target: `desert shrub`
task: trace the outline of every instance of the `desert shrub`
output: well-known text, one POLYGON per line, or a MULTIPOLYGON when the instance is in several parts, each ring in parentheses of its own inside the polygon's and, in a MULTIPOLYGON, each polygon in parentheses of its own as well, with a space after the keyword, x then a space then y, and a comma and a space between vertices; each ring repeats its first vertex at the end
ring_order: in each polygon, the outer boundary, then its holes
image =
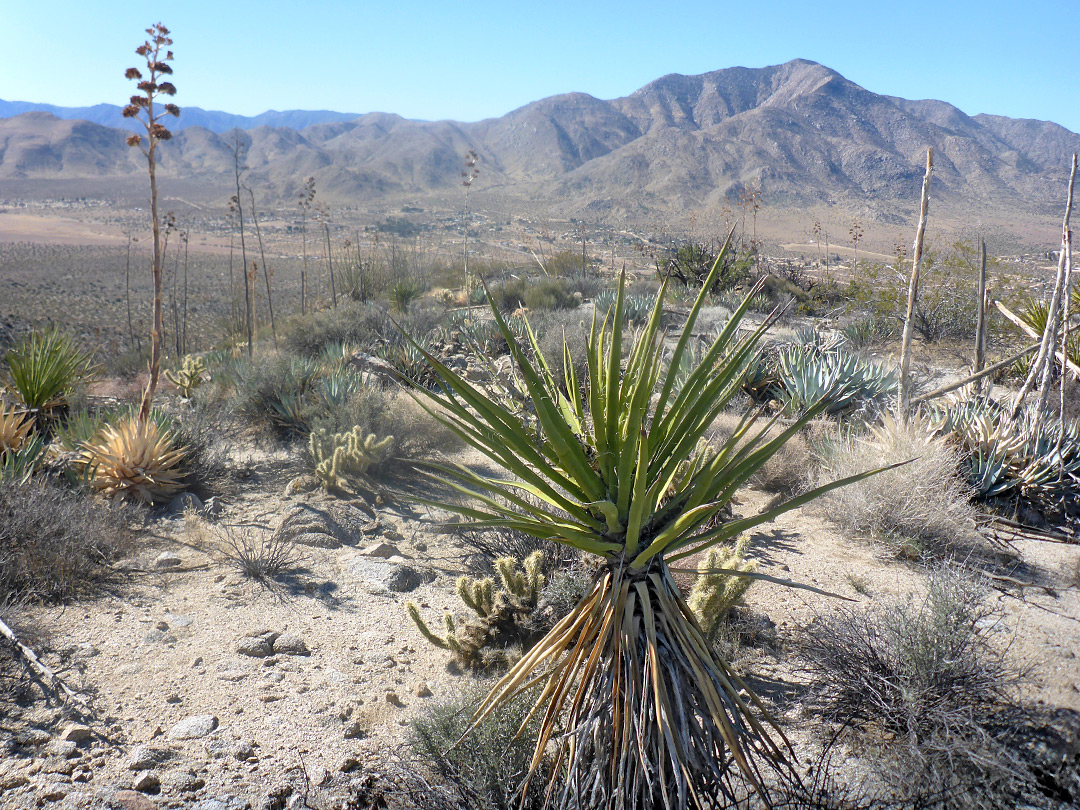
POLYGON ((131 536, 128 526, 128 510, 107 504, 43 476, 38 476, 25 481, 0 479, 0 604, 19 599, 62 601, 86 594, 115 579, 115 570, 103 564, 120 556, 129 548, 131 536))
POLYGON ((842 609, 812 622, 802 646, 813 680, 814 695, 826 716, 850 726, 899 796, 912 801, 928 795, 948 795, 950 808, 1008 808, 1027 802, 1047 807, 1034 776, 1029 755, 1017 746, 1019 728, 1016 695, 1020 674, 1007 660, 1007 647, 991 636, 1001 616, 986 603, 986 587, 955 568, 942 566, 931 571, 924 597, 909 597, 862 610, 842 609))
POLYGON ((228 464, 228 455, 235 426, 228 413, 211 401, 198 398, 184 406, 168 411, 171 429, 177 445, 187 448, 183 463, 185 489, 204 497, 220 492, 227 487, 232 477, 228 464))
POLYGON ((868 535, 883 540, 901 552, 918 554, 922 550, 942 550, 975 542, 974 511, 969 502, 971 492, 958 476, 960 456, 945 441, 931 437, 925 425, 917 420, 910 420, 905 427, 887 415, 882 426, 863 436, 849 436, 827 448, 818 477, 829 480, 900 462, 911 462, 830 493, 824 497, 829 514, 849 533, 868 535))
POLYGON ((420 758, 431 765, 437 773, 461 794, 462 806, 477 810, 539 810, 545 805, 543 798, 548 775, 543 770, 533 778, 523 799, 519 791, 528 772, 536 740, 539 718, 532 719, 522 733, 518 733, 529 712, 531 704, 527 695, 516 697, 504 710, 490 714, 469 734, 462 736, 470 726, 473 710, 484 694, 478 685, 447 701, 435 703, 424 718, 414 721, 415 749, 420 758))
POLYGON ((573 294, 564 280, 550 277, 544 277, 533 279, 520 276, 489 286, 489 294, 500 310, 508 312, 523 307, 533 310, 554 310, 576 308, 580 303, 579 298, 573 294))
MULTIPOLYGON (((794 435, 750 477, 749 484, 767 492, 792 495, 804 488, 815 465, 815 459, 806 430, 794 435)), ((741 419, 740 415, 733 410, 720 415, 713 425, 715 440, 724 444, 735 432, 741 419)), ((775 439, 784 429, 778 424, 772 426, 764 437, 764 441, 775 439)))
POLYGON ((537 336, 540 348, 544 356, 552 365, 552 370, 561 380, 565 377, 564 342, 569 351, 578 380, 584 379, 587 368, 586 344, 591 327, 591 320, 572 310, 530 313, 529 322, 537 336))
POLYGON ((840 330, 847 344, 857 350, 867 349, 873 346, 879 345, 895 338, 900 334, 900 324, 896 319, 871 313, 854 320, 840 330))
POLYGON ((378 303, 363 303, 348 301, 339 307, 314 313, 292 320, 282 331, 281 337, 284 348, 290 353, 309 358, 316 358, 331 343, 347 343, 363 347, 373 345, 377 340, 385 338, 394 332, 393 324, 388 320, 386 309, 378 303))
POLYGON ((310 429, 311 414, 304 399, 321 372, 321 366, 304 357, 282 352, 241 359, 232 371, 232 389, 229 406, 235 415, 249 422, 273 428, 283 435, 298 435, 310 429))
POLYGON ((352 393, 340 406, 317 414, 311 421, 312 430, 339 433, 359 428, 364 435, 373 434, 383 437, 394 437, 386 462, 426 458, 452 450, 459 445, 459 439, 430 415, 406 392, 373 384, 365 384, 352 393))
MULTIPOLYGON (((698 288, 702 286, 721 252, 719 245, 689 242, 674 248, 656 262, 657 271, 660 276, 674 279, 691 288, 698 288)), ((720 257, 721 267, 710 292, 719 293, 747 283, 751 279, 753 268, 753 256, 748 253, 739 254, 735 251, 728 251, 720 257)))

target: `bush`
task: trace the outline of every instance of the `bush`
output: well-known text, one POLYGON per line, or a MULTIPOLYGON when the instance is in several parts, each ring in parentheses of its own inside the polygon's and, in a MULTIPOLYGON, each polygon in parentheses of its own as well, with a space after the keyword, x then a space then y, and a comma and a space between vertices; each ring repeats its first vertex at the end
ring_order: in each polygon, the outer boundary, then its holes
POLYGON ((861 611, 844 609, 811 623, 802 648, 812 674, 814 695, 827 716, 852 728, 900 798, 915 801, 923 796, 948 795, 950 808, 1012 807, 1033 802, 1045 807, 1027 755, 1016 746, 1019 728, 1014 694, 1021 675, 1006 661, 1006 648, 989 638, 1001 615, 985 604, 986 588, 954 568, 942 567, 932 570, 924 598, 909 597, 861 611))
POLYGON ((88 593, 114 579, 114 570, 103 564, 122 555, 129 547, 128 511, 99 501, 84 493, 74 491, 48 478, 39 476, 24 482, 0 480, 0 604, 20 599, 62 601, 88 593))
POLYGON ((580 303, 579 298, 572 293, 567 283, 561 279, 548 277, 533 279, 523 277, 510 279, 493 285, 488 289, 492 299, 500 310, 506 312, 513 311, 523 306, 531 310, 554 310, 576 308, 580 303))
POLYGON ((311 359, 317 358, 327 346, 333 343, 371 347, 378 339, 385 339, 395 332, 384 307, 377 303, 360 303, 349 301, 337 308, 318 312, 294 319, 287 325, 282 334, 283 348, 290 353, 311 359))
POLYGON ((464 806, 474 810, 541 810, 545 805, 543 800, 547 774, 541 770, 532 781, 524 798, 520 798, 520 788, 528 772, 535 745, 539 718, 533 718, 519 736, 519 730, 531 707, 527 694, 518 696, 502 710, 491 714, 470 733, 462 736, 470 724, 473 711, 485 692, 479 688, 473 688, 448 701, 432 705, 426 718, 414 721, 415 749, 420 759, 430 763, 437 773, 460 793, 464 806))
POLYGON ((974 528, 974 510, 969 503, 971 492, 958 476, 960 458, 956 451, 942 439, 932 438, 924 424, 912 419, 905 428, 886 414, 884 424, 865 437, 850 436, 827 448, 819 478, 833 480, 891 464, 911 461, 903 466, 883 472, 826 494, 824 501, 829 514, 849 533, 869 535, 892 544, 897 550, 918 555, 923 549, 940 550, 976 542, 977 538, 974 528))
POLYGON ((268 535, 250 527, 224 528, 222 547, 225 557, 246 577, 264 585, 269 585, 275 580, 290 573, 301 563, 303 556, 294 542, 283 533, 277 532, 268 535))

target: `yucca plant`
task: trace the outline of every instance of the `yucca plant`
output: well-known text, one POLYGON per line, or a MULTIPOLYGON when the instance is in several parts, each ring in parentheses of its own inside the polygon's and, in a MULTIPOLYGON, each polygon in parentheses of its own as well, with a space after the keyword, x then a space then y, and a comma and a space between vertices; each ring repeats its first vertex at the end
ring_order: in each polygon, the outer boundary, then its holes
POLYGON ((68 397, 77 386, 92 379, 96 371, 91 356, 80 348, 74 339, 55 328, 30 333, 6 355, 6 386, 19 400, 27 411, 47 417, 56 410, 66 406, 68 397))
POLYGON ((176 446, 174 435, 152 417, 144 421, 136 415, 130 415, 111 425, 105 425, 94 439, 84 444, 81 453, 81 460, 87 471, 87 477, 94 489, 108 497, 117 496, 129 497, 151 504, 169 499, 180 491, 184 474, 181 465, 186 455, 186 448, 176 446))
MULTIPOLYGON (((530 395, 531 417, 526 423, 428 353, 424 353, 440 385, 435 390, 416 389, 431 415, 510 474, 510 478, 488 477, 463 466, 431 465, 430 475, 470 499, 464 503, 422 499, 470 519, 476 528, 512 529, 598 556, 602 562, 587 596, 509 670, 480 705, 473 726, 532 685, 543 684, 532 715, 542 717, 530 774, 551 754, 553 772, 566 776, 562 790, 549 789, 548 802, 557 807, 647 808, 715 807, 736 797, 736 773, 760 789, 762 763, 788 765, 783 734, 745 684, 714 651, 672 577, 670 563, 691 557, 865 474, 810 491, 758 515, 724 521, 721 515, 737 489, 820 410, 813 408, 774 438, 753 429, 755 415, 747 415, 727 443, 715 447, 701 440, 742 383, 745 366, 769 320, 751 334, 735 339, 747 300, 701 356, 677 395, 673 390, 695 323, 723 262, 718 260, 689 314, 668 362, 660 327, 664 290, 658 295, 647 323, 630 342, 625 332, 625 277, 621 281, 613 310, 602 320, 593 316, 585 379, 579 380, 570 361, 563 379, 556 379, 531 330, 528 350, 517 342, 496 306, 491 308, 530 395), (631 343, 625 365, 621 362, 624 340, 631 343)), ((763 574, 731 570, 730 575, 782 581, 763 574)))

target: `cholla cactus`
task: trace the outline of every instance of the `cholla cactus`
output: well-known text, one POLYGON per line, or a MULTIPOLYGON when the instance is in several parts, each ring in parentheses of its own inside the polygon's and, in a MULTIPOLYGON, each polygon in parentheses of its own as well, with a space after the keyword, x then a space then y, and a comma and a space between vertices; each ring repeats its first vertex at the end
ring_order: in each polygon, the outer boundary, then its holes
POLYGON ((175 374, 170 371, 166 370, 165 375, 179 390, 182 397, 186 399, 191 397, 194 390, 205 381, 204 374, 207 370, 207 364, 202 357, 187 355, 183 358, 181 367, 175 374))
POLYGON ((363 475, 373 466, 377 466, 386 460, 392 451, 394 436, 387 436, 381 439, 374 434, 364 435, 359 425, 349 432, 334 434, 325 429, 312 432, 309 437, 309 447, 315 466, 315 474, 327 489, 348 490, 347 480, 350 476, 363 475))
POLYGON ((468 621, 459 631, 450 612, 444 613, 445 636, 438 636, 424 621, 415 602, 406 602, 406 613, 427 640, 436 646, 453 652, 460 663, 467 667, 483 670, 496 665, 505 665, 515 658, 518 644, 528 649, 530 640, 536 637, 530 618, 537 608, 546 579, 543 573, 544 554, 538 550, 527 556, 523 562, 508 556, 495 561, 500 587, 497 591, 495 580, 490 577, 475 579, 463 576, 457 580, 457 592, 463 603, 476 614, 476 619, 468 621))
POLYGON ((730 610, 744 595, 752 583, 752 579, 724 571, 753 573, 757 567, 754 562, 745 562, 744 557, 749 541, 748 535, 742 534, 733 547, 714 547, 709 550, 699 568, 699 575, 692 588, 687 604, 694 613, 707 637, 713 638, 730 610))

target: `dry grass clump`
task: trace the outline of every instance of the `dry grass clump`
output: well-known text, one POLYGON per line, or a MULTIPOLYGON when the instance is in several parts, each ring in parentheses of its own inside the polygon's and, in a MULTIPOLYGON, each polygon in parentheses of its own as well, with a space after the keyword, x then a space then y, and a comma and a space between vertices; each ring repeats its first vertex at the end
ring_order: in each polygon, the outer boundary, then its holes
POLYGON ((866 535, 894 544, 901 553, 917 556, 928 550, 942 550, 976 542, 974 523, 975 510, 969 503, 971 493, 958 476, 959 457, 954 449, 941 439, 930 437, 926 428, 914 419, 904 427, 886 414, 884 424, 863 436, 850 435, 823 448, 822 467, 817 474, 818 480, 831 480, 848 476, 860 471, 911 460, 906 464, 829 493, 824 502, 830 516, 851 534, 866 535))
POLYGON ((1024 744, 1032 729, 1015 699, 1022 674, 1009 660, 1007 643, 993 635, 1001 617, 999 611, 986 603, 987 588, 955 567, 942 566, 931 571, 925 595, 881 603, 864 610, 842 609, 812 622, 802 645, 813 681, 813 695, 825 715, 852 730, 856 744, 896 796, 914 806, 925 806, 928 797, 949 797, 946 806, 958 808, 1059 807, 1049 794, 1058 789, 1035 775, 1045 770, 1038 749, 1024 744))
POLYGON ((125 511, 70 489, 46 477, 40 476, 24 481, 0 480, 0 604, 18 600, 63 601, 89 592, 115 578, 114 570, 103 564, 118 557, 129 547, 130 535, 125 511))
POLYGON ((246 577, 264 585, 269 585, 275 580, 292 572, 302 563, 303 555, 293 541, 280 533, 268 533, 255 530, 249 527, 225 527, 221 547, 226 559, 246 577))

